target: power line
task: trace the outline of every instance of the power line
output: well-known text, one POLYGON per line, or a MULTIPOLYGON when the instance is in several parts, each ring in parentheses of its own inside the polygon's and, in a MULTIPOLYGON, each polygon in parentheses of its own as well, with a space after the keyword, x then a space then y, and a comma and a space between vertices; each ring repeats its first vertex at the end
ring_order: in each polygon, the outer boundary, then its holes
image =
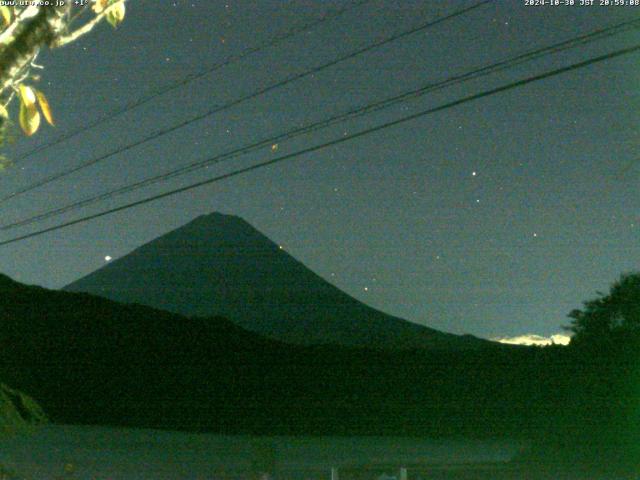
POLYGON ((465 14, 488 3, 492 0, 483 0, 468 7, 463 8, 452 13, 404 31, 337 58, 320 66, 311 68, 270 85, 252 93, 222 105, 214 107, 202 114, 197 115, 177 124, 158 131, 142 139, 119 148, 110 152, 28 185, 10 194, 0 198, 0 202, 4 202, 88 167, 96 164, 106 159, 163 136, 214 114, 263 95, 293 82, 317 73, 344 61, 348 60, 392 42, 424 30, 446 21, 465 14))
POLYGON ((372 0, 358 0, 352 4, 326 14, 319 19, 307 23, 276 36, 264 43, 247 49, 238 54, 229 56, 224 60, 196 73, 190 74, 177 81, 164 86, 154 92, 128 103, 121 107, 95 120, 79 129, 66 133, 51 141, 43 144, 17 157, 15 161, 22 160, 77 136, 121 115, 152 101, 157 98, 204 77, 220 69, 244 59, 255 53, 275 46, 299 34, 310 30, 323 23, 338 17, 351 10, 370 2, 372 0))
POLYGON ((333 146, 420 118, 424 116, 449 109, 476 100, 510 90, 597 63, 632 53, 640 51, 640 43, 631 47, 618 50, 593 58, 510 83, 456 100, 360 131, 346 136, 342 136, 330 141, 310 147, 273 159, 181 187, 126 204, 33 232, 6 240, 0 242, 0 246, 2 246, 82 223, 114 213, 125 210, 200 187, 214 183, 287 160, 333 146))
POLYGON ((37 222, 126 193, 215 164, 258 150, 264 147, 319 130, 346 120, 356 118, 435 91, 466 81, 479 78, 511 67, 571 48, 582 45, 640 26, 640 18, 593 31, 552 45, 531 50, 492 64, 461 74, 450 77, 442 81, 429 83, 417 89, 407 92, 336 115, 324 120, 312 123, 256 142, 247 146, 241 147, 205 160, 201 160, 106 192, 79 200, 69 204, 33 216, 0 226, 3 231, 37 222))

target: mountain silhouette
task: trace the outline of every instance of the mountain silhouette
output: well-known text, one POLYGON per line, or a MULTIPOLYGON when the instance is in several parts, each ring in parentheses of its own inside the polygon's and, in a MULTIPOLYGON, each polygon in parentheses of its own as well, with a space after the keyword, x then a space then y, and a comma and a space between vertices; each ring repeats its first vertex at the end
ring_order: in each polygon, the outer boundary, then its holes
POLYGON ((146 427, 227 433, 292 434, 455 434, 492 435, 496 432, 518 432, 541 407, 538 385, 530 379, 535 376, 535 351, 487 342, 477 349, 388 351, 352 347, 289 345, 251 333, 221 317, 191 318, 137 304, 122 304, 90 294, 59 291, 24 285, 0 274, 0 380, 35 399, 53 423, 146 427))
POLYGON ((214 213, 203 216, 144 245, 65 287, 67 291, 86 292, 124 303, 137 303, 188 316, 204 316, 221 315, 248 330, 289 343, 307 345, 329 344, 396 349, 429 348, 444 349, 477 347, 486 341, 468 335, 460 336, 440 332, 384 313, 366 305, 340 290, 313 272, 240 217, 214 213))

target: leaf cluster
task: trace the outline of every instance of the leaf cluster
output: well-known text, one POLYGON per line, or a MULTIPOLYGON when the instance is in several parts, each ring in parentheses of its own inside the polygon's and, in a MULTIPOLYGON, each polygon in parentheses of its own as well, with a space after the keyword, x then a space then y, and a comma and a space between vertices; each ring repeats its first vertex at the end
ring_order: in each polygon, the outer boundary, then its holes
POLYGON ((579 343, 586 341, 600 343, 604 341, 640 335, 640 273, 623 274, 620 279, 613 284, 608 295, 599 292, 598 298, 584 302, 584 309, 574 309, 568 316, 572 319, 570 326, 564 327, 574 333, 574 341, 579 343))
MULTIPOLYGON (((44 67, 34 64, 37 56, 37 50, 29 63, 11 78, 0 91, 0 146, 4 138, 4 131, 10 123, 9 105, 15 97, 19 100, 18 124, 26 136, 31 136, 37 132, 41 124, 41 115, 50 125, 54 125, 52 110, 44 93, 29 85, 38 80, 40 76, 32 74, 32 69, 44 67)), ((91 8, 86 8, 78 14, 66 14, 65 27, 49 45, 53 49, 75 41, 82 36, 88 33, 99 23, 104 19, 115 28, 125 19, 125 0, 92 0, 91 8), (72 31, 71 27, 85 12, 89 13, 93 12, 93 19, 88 20, 81 26, 72 31)), ((18 36, 14 33, 21 24, 35 17, 23 18, 22 12, 28 7, 22 6, 10 6, 2 4, 0 8, 0 33, 3 37, 2 49, 17 49, 18 36)), ((0 158, 0 169, 7 165, 4 159, 0 158)), ((0 70, 7 66, 0 65, 0 70)), ((32 27, 29 31, 38 30, 32 27)))
POLYGON ((107 22, 115 28, 124 20, 126 8, 124 0, 95 0, 92 8, 95 13, 98 14, 105 12, 107 22))
POLYGON ((37 106, 39 106, 42 113, 48 123, 53 126, 55 124, 49 103, 44 93, 34 88, 21 84, 20 83, 19 88, 20 109, 19 116, 19 123, 22 129, 27 136, 33 135, 38 129, 40 125, 40 113, 37 106))

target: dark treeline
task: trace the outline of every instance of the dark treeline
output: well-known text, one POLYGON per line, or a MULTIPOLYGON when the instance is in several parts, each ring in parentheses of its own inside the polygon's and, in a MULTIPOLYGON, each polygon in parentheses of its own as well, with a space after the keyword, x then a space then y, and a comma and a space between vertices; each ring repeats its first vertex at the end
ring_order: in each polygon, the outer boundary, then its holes
POLYGON ((536 436, 532 449, 525 457, 532 462, 552 459, 555 463, 576 464, 602 469, 622 467, 637 473, 640 469, 640 272, 621 276, 612 286, 608 294, 600 293, 597 298, 584 302, 584 307, 570 312, 571 323, 568 328, 574 333, 570 346, 560 351, 550 363, 554 365, 566 365, 565 371, 561 371, 563 396, 553 417, 554 422, 536 436))
POLYGON ((0 282, 0 379, 37 399, 53 422, 148 427, 226 433, 279 434, 375 434, 486 437, 509 436, 533 440, 534 449, 522 458, 531 462, 546 456, 556 456, 564 461, 592 461, 603 455, 626 464, 634 463, 640 395, 639 335, 600 337, 602 341, 573 341, 571 346, 535 348, 493 345, 466 351, 419 351, 389 352, 331 346, 307 347, 285 345, 250 333, 221 318, 187 318, 138 305, 123 305, 91 295, 54 291, 22 285, 2 276, 0 282))
POLYGON ((560 375, 562 393, 557 404, 547 397, 552 412, 547 425, 533 436, 533 448, 522 457, 531 462, 552 462, 567 466, 579 465, 602 469, 625 467, 637 471, 640 466, 640 336, 633 335, 614 342, 603 342, 599 344, 580 344, 572 343, 569 347, 560 349, 548 363, 543 365, 542 376, 553 369, 560 375))

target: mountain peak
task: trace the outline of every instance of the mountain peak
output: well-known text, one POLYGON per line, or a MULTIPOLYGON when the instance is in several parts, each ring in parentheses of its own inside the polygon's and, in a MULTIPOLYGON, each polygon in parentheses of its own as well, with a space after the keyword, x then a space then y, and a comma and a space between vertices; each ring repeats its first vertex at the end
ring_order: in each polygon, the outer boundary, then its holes
POLYGON ((118 260, 67 286, 66 290, 92 293, 125 303, 138 303, 189 316, 206 316, 221 315, 247 329, 278 340, 302 344, 331 344, 391 348, 418 348, 423 347, 448 348, 452 345, 470 345, 481 341, 443 333, 386 314, 363 304, 326 281, 281 249, 272 241, 240 217, 216 212, 200 216, 188 223, 140 247, 118 260))
POLYGON ((217 212, 198 216, 184 225, 157 238, 156 240, 163 240, 192 235, 196 232, 203 234, 211 235, 215 237, 233 237, 239 235, 244 239, 248 237, 254 237, 258 240, 267 243, 271 242, 248 222, 239 216, 217 212))
POLYGON ((213 224, 218 223, 225 223, 238 222, 248 224, 245 220, 240 217, 236 215, 219 212, 212 212, 212 213, 200 215, 195 218, 190 222, 186 225, 193 223, 204 223, 204 222, 213 224))

